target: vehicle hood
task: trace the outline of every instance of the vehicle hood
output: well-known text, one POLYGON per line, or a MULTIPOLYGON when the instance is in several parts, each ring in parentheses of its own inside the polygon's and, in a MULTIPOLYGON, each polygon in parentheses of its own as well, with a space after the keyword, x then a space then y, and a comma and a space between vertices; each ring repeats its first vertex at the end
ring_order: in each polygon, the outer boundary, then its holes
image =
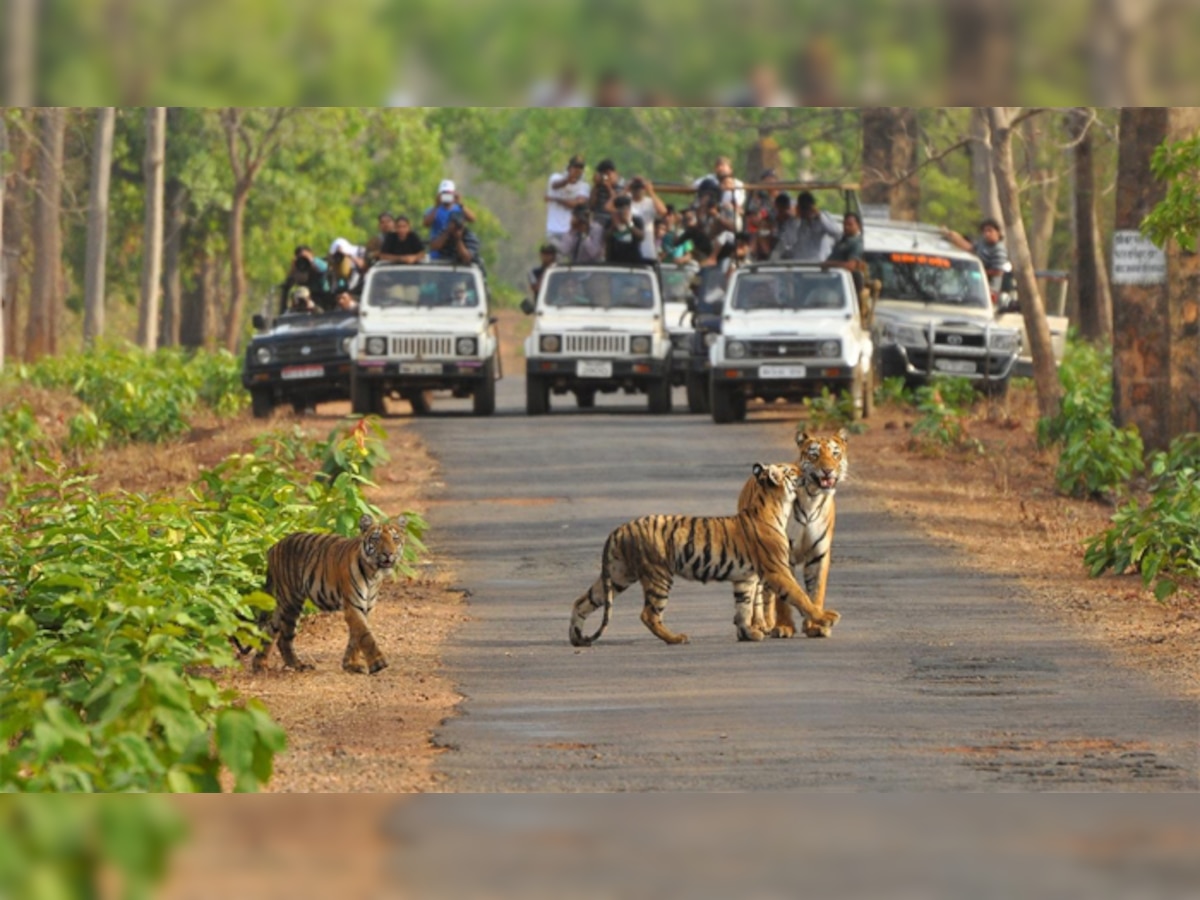
POLYGON ((721 330, 729 339, 767 339, 789 336, 813 337, 841 335, 850 327, 852 321, 846 312, 816 313, 809 311, 756 310, 752 311, 734 311, 724 316, 721 322, 721 330))
POLYGON ((364 334, 393 332, 443 334, 449 332, 478 332, 486 326, 488 318, 486 308, 442 309, 425 307, 417 309, 408 308, 383 310, 372 308, 363 311, 359 332, 364 334))
POLYGON ((540 331, 605 332, 658 331, 664 327, 661 317, 652 310, 603 309, 587 308, 575 310, 544 310, 539 312, 536 327, 540 331))
POLYGON ((977 326, 982 326, 994 321, 994 315, 991 310, 978 307, 965 307, 953 304, 923 304, 910 301, 899 301, 880 299, 875 306, 874 316, 877 323, 886 322, 893 322, 925 327, 932 323, 962 322, 977 326))
POLYGON ((343 316, 341 317, 326 317, 306 320, 278 321, 267 331, 252 336, 250 344, 313 340, 322 337, 352 335, 358 332, 358 316, 343 316))

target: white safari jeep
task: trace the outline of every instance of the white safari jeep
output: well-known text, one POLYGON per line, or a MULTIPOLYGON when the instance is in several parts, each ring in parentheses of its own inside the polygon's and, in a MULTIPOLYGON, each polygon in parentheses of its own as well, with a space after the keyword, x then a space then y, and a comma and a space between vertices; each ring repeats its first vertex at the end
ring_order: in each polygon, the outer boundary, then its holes
POLYGON ((749 399, 758 397, 768 402, 781 398, 796 399, 819 394, 823 388, 851 393, 857 418, 869 415, 872 395, 872 340, 862 318, 859 300, 850 272, 837 268, 822 270, 819 265, 765 261, 735 270, 727 291, 721 332, 709 349, 711 414, 717 424, 744 420, 749 399))
POLYGON ((351 397, 354 412, 383 414, 385 397, 396 395, 410 402, 416 415, 430 411, 429 391, 449 390, 457 397, 472 396, 475 415, 491 415, 495 408, 495 381, 500 377, 497 339, 489 313, 486 283, 478 267, 441 263, 425 263, 413 265, 377 265, 368 271, 361 299, 351 378, 351 397))
POLYGON ((986 274, 979 258, 950 244, 934 226, 869 219, 864 224, 864 255, 870 278, 881 284, 873 322, 878 359, 876 368, 879 377, 903 376, 909 384, 920 384, 939 374, 969 378, 980 388, 998 394, 1006 390, 1021 348, 1021 330, 997 322, 986 274))
POLYGON ((592 408, 597 393, 646 393, 650 412, 662 415, 671 411, 671 342, 664 323, 663 302, 656 270, 650 266, 600 263, 553 267, 545 277, 535 305, 527 303, 522 307, 535 315, 533 329, 525 343, 528 415, 542 415, 550 410, 550 395, 573 392, 580 408, 592 408))

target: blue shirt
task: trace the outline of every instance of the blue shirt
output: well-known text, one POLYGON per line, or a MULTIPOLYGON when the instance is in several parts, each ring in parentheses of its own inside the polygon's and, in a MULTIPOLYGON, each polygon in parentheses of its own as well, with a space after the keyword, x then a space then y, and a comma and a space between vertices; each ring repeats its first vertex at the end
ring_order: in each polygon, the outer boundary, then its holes
MULTIPOLYGON (((441 234, 447 227, 451 214, 456 211, 463 212, 461 204, 456 203, 450 206, 439 204, 426 210, 425 217, 436 210, 435 215, 429 227, 429 241, 431 242, 441 234)), ((430 259, 446 258, 436 251, 430 251, 430 259)))

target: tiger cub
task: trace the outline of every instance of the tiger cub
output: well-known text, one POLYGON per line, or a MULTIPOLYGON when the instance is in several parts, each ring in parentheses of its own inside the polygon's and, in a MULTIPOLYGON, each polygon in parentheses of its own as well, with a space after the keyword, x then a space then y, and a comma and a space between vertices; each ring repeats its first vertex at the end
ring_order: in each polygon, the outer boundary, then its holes
MULTIPOLYGON (((787 528, 791 565, 802 569, 804 586, 816 609, 823 609, 831 560, 831 551, 835 522, 835 495, 837 487, 848 473, 847 432, 843 429, 832 435, 811 435, 806 432, 797 433, 796 441, 800 454, 798 462, 804 474, 787 528)), ((755 599, 753 623, 758 628, 776 637, 792 637, 796 631, 790 606, 767 588, 755 599)), ((806 616, 802 628, 808 637, 828 637, 833 623, 823 623, 806 616)))
POLYGON ((293 649, 296 625, 305 600, 309 599, 324 612, 343 611, 348 625, 349 639, 342 662, 345 672, 375 674, 389 665, 368 628, 367 618, 375 604, 384 574, 392 569, 400 558, 404 537, 404 516, 390 523, 385 519, 377 523, 367 514, 359 520, 360 534, 352 539, 333 534, 300 532, 287 535, 268 550, 265 592, 277 599, 275 609, 260 614, 259 625, 266 633, 266 640, 252 662, 255 671, 263 671, 272 646, 277 641, 286 667, 297 670, 310 670, 313 665, 300 662, 293 649))
POLYGON ((789 550, 786 530, 803 472, 797 464, 756 465, 741 495, 737 515, 722 517, 697 517, 678 515, 649 515, 618 526, 608 537, 603 552, 600 578, 574 603, 568 636, 573 646, 588 646, 601 636, 608 625, 615 595, 640 580, 645 598, 641 619, 650 631, 666 643, 686 643, 688 636, 671 632, 661 620, 675 575, 694 581, 733 581, 735 596, 735 625, 741 640, 762 640, 766 633, 752 625, 753 602, 762 581, 813 621, 830 628, 840 615, 834 611, 816 608, 794 577, 788 561, 789 550), (602 606, 604 610, 600 627, 590 636, 583 633, 584 619, 602 606))

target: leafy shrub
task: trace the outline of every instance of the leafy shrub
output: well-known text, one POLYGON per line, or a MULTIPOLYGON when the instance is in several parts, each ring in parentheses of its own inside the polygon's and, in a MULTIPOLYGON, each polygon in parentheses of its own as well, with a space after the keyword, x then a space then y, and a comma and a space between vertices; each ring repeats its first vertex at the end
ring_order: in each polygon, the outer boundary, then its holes
POLYGON ((34 365, 18 369, 21 376, 41 387, 67 389, 85 403, 93 418, 79 421, 71 447, 91 449, 113 442, 159 442, 188 431, 190 418, 201 401, 220 414, 231 414, 246 404, 245 391, 241 388, 239 362, 228 352, 186 354, 181 350, 165 349, 149 354, 135 348, 122 350, 101 346, 73 356, 44 358, 34 365))
POLYGON ((982 449, 978 441, 970 436, 966 420, 966 411, 975 400, 974 390, 967 379, 946 379, 936 378, 930 384, 919 387, 916 392, 917 411, 920 415, 912 428, 912 439, 920 448, 930 451, 947 448, 962 450, 966 449, 978 451, 982 449), (965 382, 971 397, 968 402, 959 382, 965 382))
POLYGON ((0 411, 0 450, 6 454, 13 468, 25 468, 35 460, 45 455, 49 449, 49 440, 38 423, 33 407, 26 401, 22 401, 0 411))
POLYGON ((1110 569, 1119 573, 1132 569, 1139 572, 1146 586, 1154 585, 1155 594, 1161 601, 1173 593, 1183 579, 1200 579, 1200 435, 1192 434, 1175 439, 1166 452, 1155 453, 1150 462, 1151 491, 1146 505, 1132 499, 1113 514, 1111 527, 1090 540, 1085 553, 1085 563, 1094 577, 1110 569))
POLYGON ((865 426, 854 420, 854 399, 848 390, 833 394, 827 386, 823 386, 818 397, 805 397, 802 401, 803 412, 801 428, 807 427, 817 431, 836 430, 843 427, 852 432, 861 432, 865 426))
POLYGON ((891 376, 883 379, 881 384, 876 388, 874 398, 876 403, 881 405, 890 403, 903 406, 915 403, 915 392, 908 387, 905 379, 901 376, 891 376))
POLYGON ((1069 343, 1058 373, 1065 392, 1058 416, 1038 422, 1038 439, 1043 446, 1053 443, 1062 444, 1055 476, 1059 491, 1078 498, 1100 496, 1123 488, 1134 473, 1141 470, 1144 450, 1142 440, 1135 426, 1119 428, 1112 422, 1111 350, 1100 351, 1086 342, 1069 343))
POLYGON ((20 897, 35 900, 74 897, 150 897, 165 875, 170 853, 183 837, 185 825, 181 816, 165 798, 151 796, 82 798, 11 796, 0 798, 0 897, 20 897))

